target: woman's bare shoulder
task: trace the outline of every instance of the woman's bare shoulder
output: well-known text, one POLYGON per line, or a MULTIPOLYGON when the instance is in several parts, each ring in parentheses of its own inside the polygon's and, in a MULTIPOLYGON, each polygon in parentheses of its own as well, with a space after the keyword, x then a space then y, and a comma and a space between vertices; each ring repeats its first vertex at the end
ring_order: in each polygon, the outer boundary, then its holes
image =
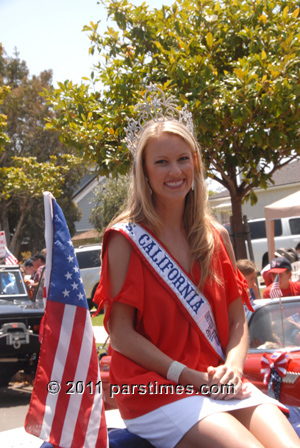
POLYGON ((110 280, 112 297, 116 296, 121 290, 126 278, 130 262, 132 250, 131 244, 123 234, 119 232, 112 232, 109 238, 107 252, 108 250, 108 269, 110 280))
POLYGON ((220 236, 222 239, 232 262, 235 267, 236 267, 236 262, 234 253, 230 238, 228 232, 224 226, 217 222, 214 223, 216 229, 220 235, 220 236))

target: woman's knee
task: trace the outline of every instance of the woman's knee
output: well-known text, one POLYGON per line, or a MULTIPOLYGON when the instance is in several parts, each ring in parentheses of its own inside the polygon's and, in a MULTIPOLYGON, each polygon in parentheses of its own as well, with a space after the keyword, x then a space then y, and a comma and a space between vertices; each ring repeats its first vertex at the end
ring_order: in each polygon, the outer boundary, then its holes
POLYGON ((192 427, 184 436, 176 446, 176 448, 232 448, 233 446, 236 448, 262 448, 263 446, 238 420, 228 413, 217 413, 205 418, 192 427))

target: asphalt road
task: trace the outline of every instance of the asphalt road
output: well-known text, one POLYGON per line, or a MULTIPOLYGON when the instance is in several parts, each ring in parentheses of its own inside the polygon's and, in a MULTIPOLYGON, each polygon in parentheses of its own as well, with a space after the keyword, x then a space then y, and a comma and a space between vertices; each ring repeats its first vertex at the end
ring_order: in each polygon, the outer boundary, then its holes
POLYGON ((32 390, 32 386, 27 383, 15 383, 7 388, 0 388, 0 432, 24 426, 25 417, 27 412, 30 400, 32 390))

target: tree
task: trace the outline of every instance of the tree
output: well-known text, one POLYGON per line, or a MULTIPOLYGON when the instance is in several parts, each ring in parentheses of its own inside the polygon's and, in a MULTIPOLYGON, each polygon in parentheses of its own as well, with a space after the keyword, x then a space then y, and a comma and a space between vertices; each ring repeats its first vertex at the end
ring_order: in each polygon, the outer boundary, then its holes
POLYGON ((128 176, 120 176, 116 179, 109 178, 99 186, 95 192, 95 206, 92 211, 90 218, 90 221, 93 225, 101 234, 116 214, 120 212, 125 205, 128 196, 129 180, 128 176))
POLYGON ((5 57, 3 49, 0 53, 0 79, 1 89, 10 90, 0 106, 6 117, 6 133, 9 139, 5 141, 5 149, 0 156, 0 209, 1 213, 0 226, 5 230, 10 249, 18 256, 22 240, 30 241, 30 249, 34 251, 44 246, 43 200, 42 191, 50 190, 57 198, 61 196, 60 202, 64 203, 70 218, 70 230, 74 230, 74 220, 78 219, 80 214, 71 200, 74 189, 83 170, 82 160, 74 156, 74 151, 66 148, 59 140, 57 131, 44 131, 45 117, 53 116, 54 112, 46 103, 40 94, 45 88, 51 89, 52 71, 44 71, 40 75, 29 78, 26 63, 18 58, 19 53, 15 52, 14 57, 5 57))
POLYGON ((150 82, 157 83, 165 90, 170 90, 180 101, 182 105, 187 104, 194 117, 197 135, 202 147, 204 161, 210 177, 217 181, 230 192, 238 258, 246 257, 242 218, 242 202, 249 199, 254 204, 257 199, 253 190, 256 186, 266 188, 274 172, 300 156, 299 121, 300 80, 299 2, 290 0, 255 0, 251 1, 237 0, 178 0, 170 7, 150 10, 145 3, 137 7, 124 0, 107 0, 102 2, 106 7, 109 16, 119 29, 109 27, 103 36, 97 33, 97 24, 92 22, 84 29, 90 33, 91 46, 90 53, 99 52, 100 62, 95 66, 90 78, 96 89, 98 80, 104 85, 103 91, 90 93, 87 86, 79 86, 66 82, 47 97, 52 102, 59 114, 49 122, 49 127, 59 130, 65 143, 74 145, 87 157, 91 157, 98 165, 100 173, 117 172, 128 168, 129 158, 124 141, 125 116, 132 116, 134 104, 140 99, 140 95, 150 82))

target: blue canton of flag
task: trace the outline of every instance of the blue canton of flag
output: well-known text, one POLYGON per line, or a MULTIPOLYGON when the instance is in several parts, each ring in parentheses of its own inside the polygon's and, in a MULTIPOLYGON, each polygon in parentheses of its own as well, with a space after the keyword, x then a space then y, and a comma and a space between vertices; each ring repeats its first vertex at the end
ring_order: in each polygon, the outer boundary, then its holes
POLYGON ((55 237, 53 249, 53 253, 52 276, 48 298, 50 300, 77 306, 81 306, 88 309, 88 306, 77 260, 70 235, 68 229, 65 224, 65 220, 62 211, 55 201, 53 201, 54 223, 54 235, 55 237))

